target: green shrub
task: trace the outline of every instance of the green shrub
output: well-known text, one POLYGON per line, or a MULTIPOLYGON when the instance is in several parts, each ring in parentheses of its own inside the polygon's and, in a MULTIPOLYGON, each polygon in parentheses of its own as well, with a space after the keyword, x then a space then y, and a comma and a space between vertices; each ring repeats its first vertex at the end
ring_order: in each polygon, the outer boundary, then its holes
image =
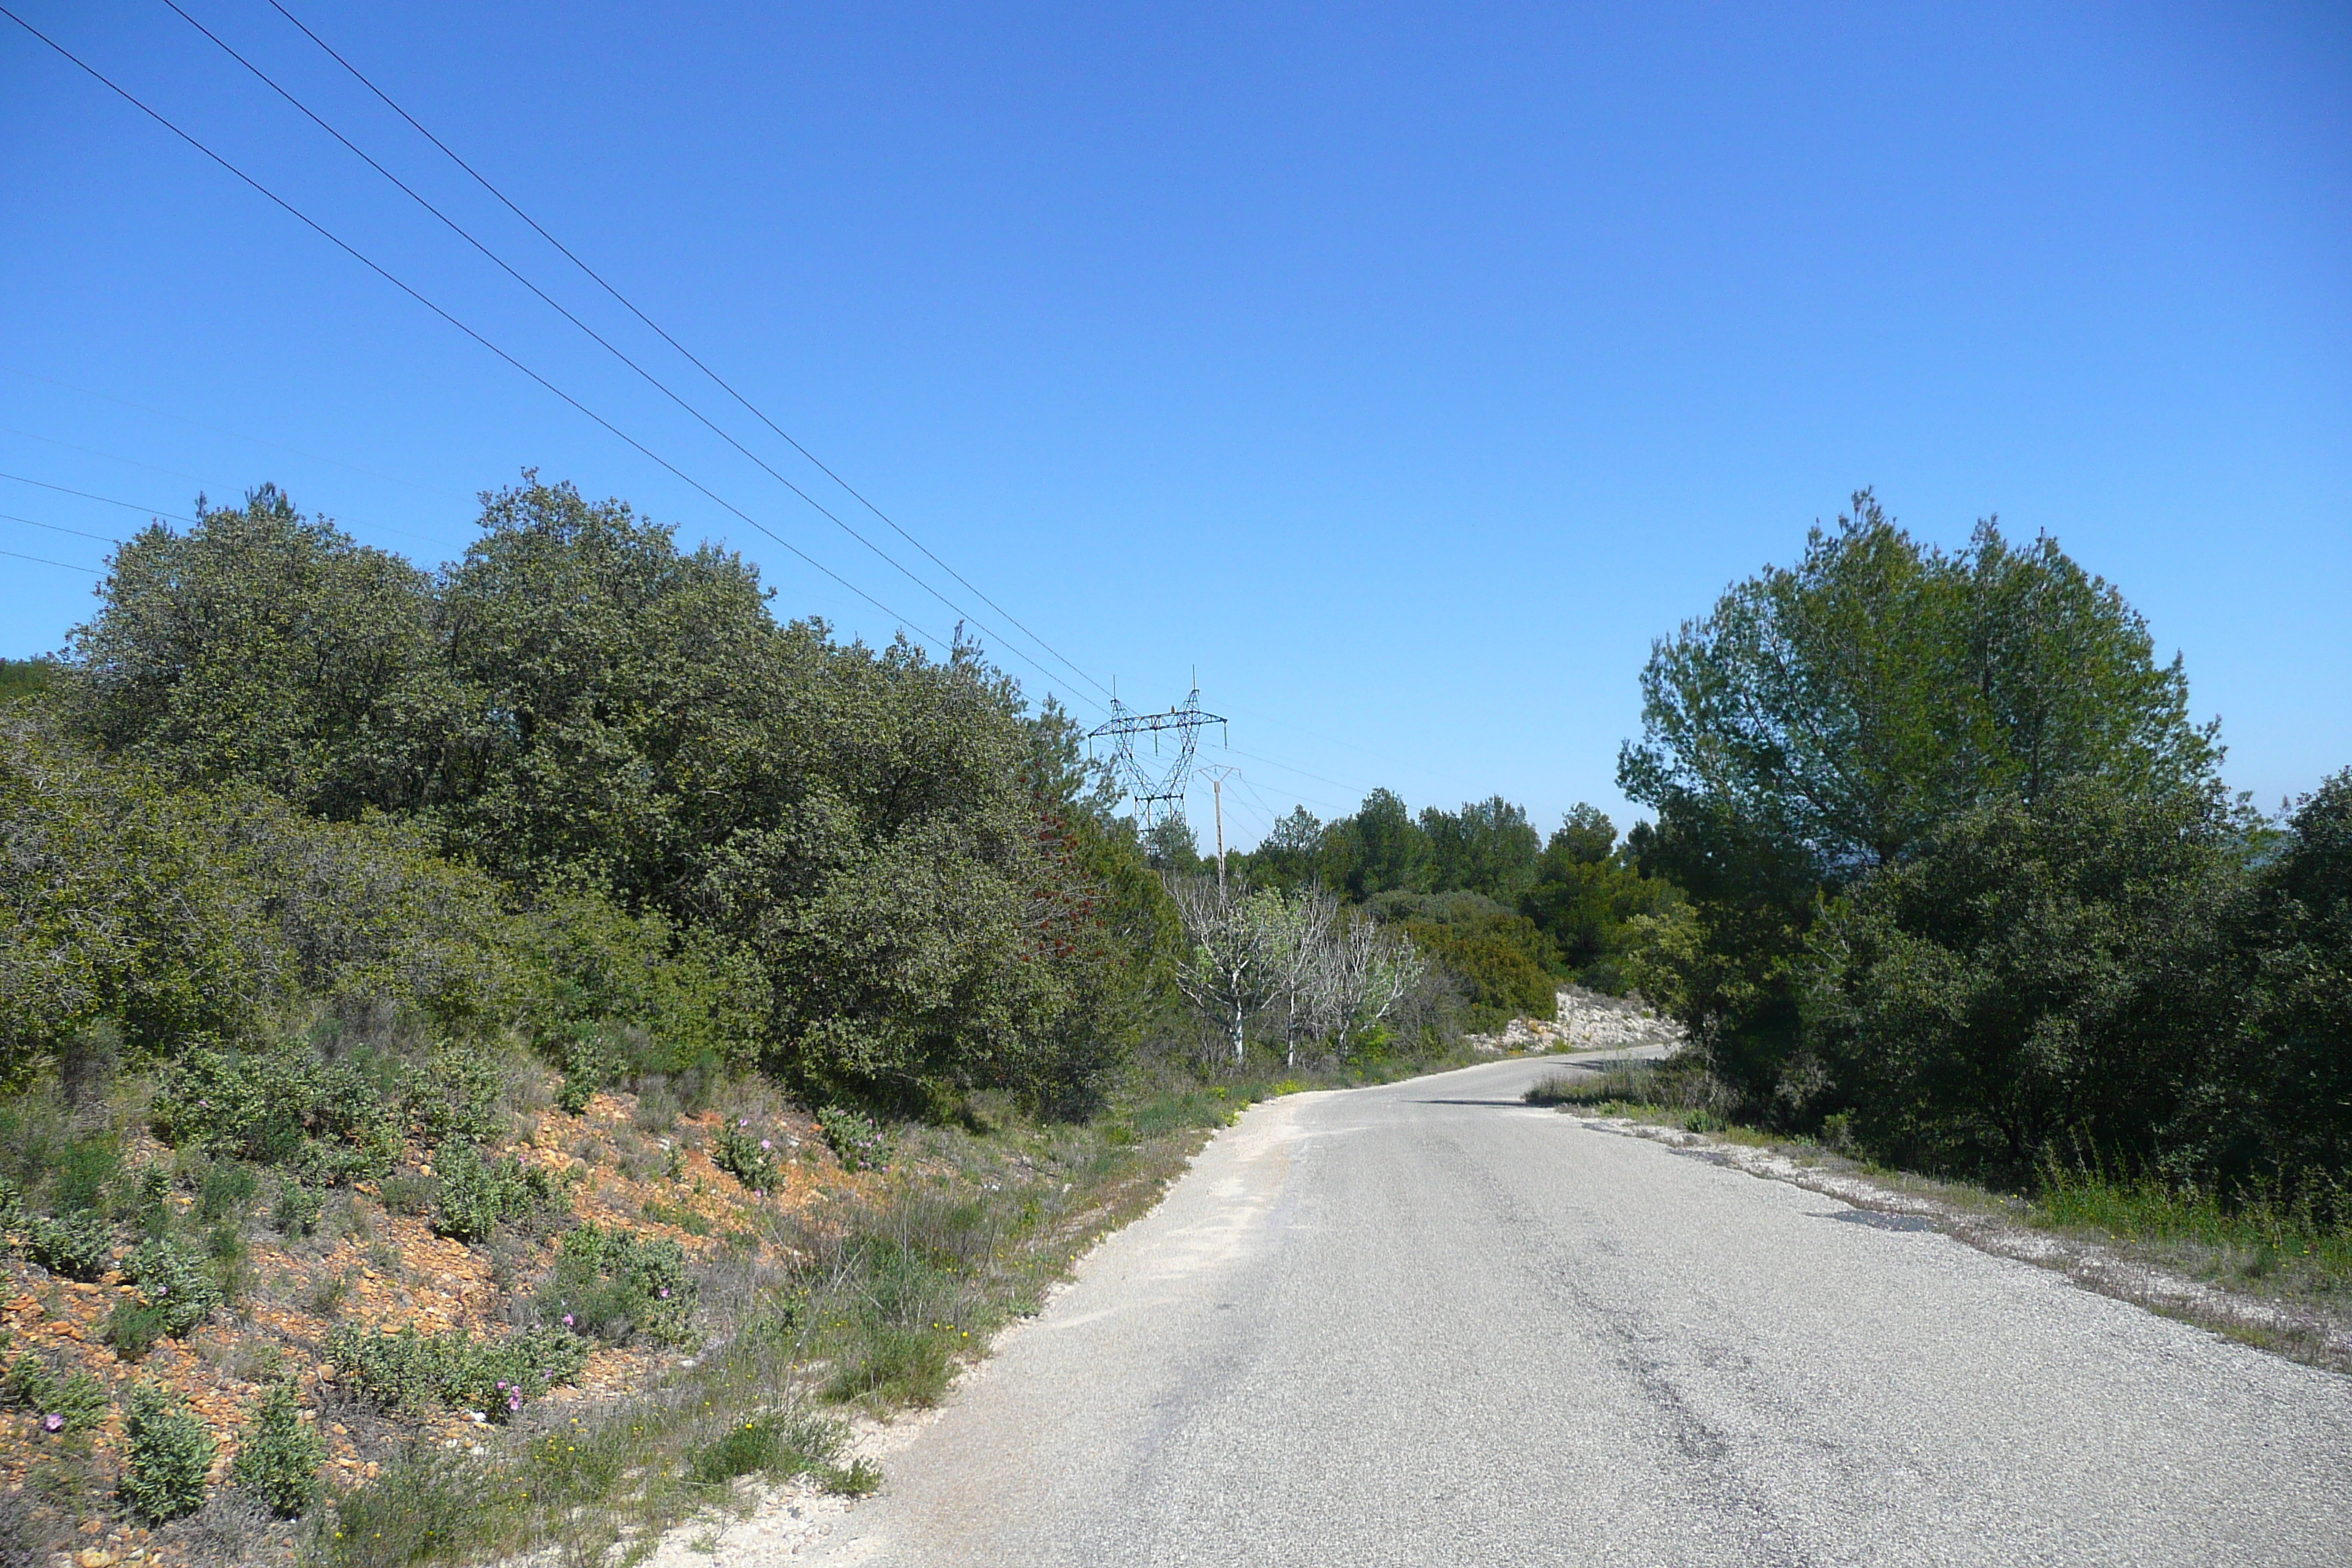
POLYGON ((676 1242, 639 1238, 624 1232, 583 1225, 565 1233, 557 1262, 539 1286, 531 1300, 536 1319, 615 1344, 638 1335, 672 1345, 688 1342, 696 1288, 688 1277, 683 1251, 676 1242))
POLYGON ((374 1177, 391 1168, 401 1153, 404 1115, 373 1081, 351 1062, 328 1064, 306 1043, 287 1041, 248 1053, 226 1053, 207 1048, 192 1049, 163 1076, 151 1113, 155 1131, 164 1142, 212 1155, 285 1167, 301 1178, 325 1186, 374 1177))
POLYGON ((320 1491, 317 1473, 324 1457, 324 1446, 313 1427, 302 1423, 291 1384, 280 1382, 268 1388, 247 1425, 242 1429, 231 1475, 236 1483, 256 1495, 281 1518, 292 1518, 306 1511, 320 1491))
POLYGON ((488 1240, 500 1223, 524 1219, 554 1205, 559 1196, 553 1180, 543 1171, 525 1169, 517 1160, 489 1161, 472 1144, 460 1142, 443 1145, 435 1154, 435 1171, 438 1187, 433 1227, 440 1234, 474 1244, 488 1240))
POLYGON ((500 1062, 493 1051, 442 1046, 435 1047, 423 1066, 404 1068, 402 1076, 402 1099, 409 1118, 422 1138, 436 1143, 460 1140, 478 1143, 497 1138, 506 1130, 499 1103, 504 1078, 500 1062))
POLYGON ((888 1142, 877 1124, 866 1115, 841 1107, 829 1107, 818 1112, 817 1119, 822 1134, 845 1169, 858 1171, 877 1168, 887 1163, 888 1142))
POLYGON ((125 1405, 124 1468, 119 1489, 134 1511, 151 1522, 161 1522, 195 1511, 205 1501, 206 1478, 217 1448, 209 1429, 181 1403, 152 1384, 142 1383, 134 1387, 125 1405))
POLYGON ((182 1243, 167 1238, 144 1242, 123 1259, 123 1271, 139 1289, 139 1303, 157 1313, 166 1333, 177 1337, 202 1322, 224 1299, 217 1279, 199 1254, 182 1243))
POLYGON ((500 1341, 477 1342, 459 1330, 427 1335, 410 1326, 391 1333, 344 1323, 331 1331, 326 1351, 343 1384, 384 1408, 421 1409, 439 1405, 481 1411, 495 1420, 506 1419, 551 1387, 572 1381, 586 1363, 588 1342, 564 1328, 532 1328, 500 1341))
POLYGON ((100 1336, 126 1363, 142 1360, 156 1342, 168 1336, 169 1313, 131 1297, 119 1300, 100 1326, 100 1336))
POLYGON ((85 1213, 64 1219, 33 1216, 22 1221, 22 1251, 27 1259, 62 1277, 87 1283, 98 1280, 107 1268, 113 1244, 112 1228, 99 1215, 85 1213))
POLYGON ((773 1156, 772 1140, 752 1138, 747 1131, 750 1122, 740 1119, 735 1126, 720 1128, 711 1155, 714 1164, 734 1176, 748 1189, 762 1193, 778 1189, 782 1180, 779 1167, 773 1156))
POLYGON ((0 1397, 12 1405, 45 1416, 58 1416, 63 1433, 82 1433, 95 1430, 104 1418, 109 1403, 104 1384, 93 1374, 80 1370, 60 1379, 53 1367, 30 1352, 22 1352, 0 1370, 0 1397))
POLYGON ((279 1182, 271 1222, 284 1235, 290 1237, 310 1236, 315 1231, 323 1212, 323 1196, 297 1179, 289 1176, 279 1182))

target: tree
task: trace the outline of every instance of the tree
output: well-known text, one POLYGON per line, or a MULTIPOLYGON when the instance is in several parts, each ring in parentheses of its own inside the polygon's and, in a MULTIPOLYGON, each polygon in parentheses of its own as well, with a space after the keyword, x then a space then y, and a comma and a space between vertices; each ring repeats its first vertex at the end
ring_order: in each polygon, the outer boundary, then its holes
POLYGON ((1832 904, 1809 940, 1804 999, 1806 1048, 1822 1070, 1791 1072, 1780 1089, 1849 1114, 1865 1148, 1914 1167, 2022 1180, 2054 1145, 2144 1167, 2157 1160, 2210 1041, 2229 1017, 2226 931, 2240 882, 2231 850, 2232 819, 2218 794, 2139 793, 2117 782, 2079 776, 2053 783, 2032 805, 2009 797, 1960 815, 1903 864, 1878 872, 1832 904))
POLYGON ((1466 803, 1457 814, 1429 807, 1421 812, 1420 826, 1430 847, 1430 889, 1437 892, 1470 890, 1506 903, 1514 902, 1535 880, 1543 843, 1521 807, 1496 795, 1483 802, 1466 803))
POLYGON ((1380 1027, 1425 977, 1428 963, 1406 935, 1358 911, 1335 910, 1326 941, 1306 977, 1304 1005, 1309 1035, 1332 1040, 1337 1054, 1345 1058, 1362 1037, 1380 1027))
POLYGON ((1246 891, 1237 887, 1220 888, 1214 878, 1171 877, 1167 887, 1181 924, 1186 952, 1176 966, 1176 983, 1185 999, 1222 1037, 1237 1067, 1245 1060, 1247 1021, 1279 994, 1281 982, 1268 927, 1246 891))
POLYGON ((253 782, 318 815, 348 819, 368 808, 411 809, 433 799, 438 766, 461 706, 434 637, 432 579, 393 554, 358 544, 325 519, 303 517, 285 494, 267 484, 249 493, 242 509, 197 507, 197 521, 184 536, 155 523, 123 543, 111 561, 99 615, 71 634, 63 685, 68 710, 82 731, 183 783, 253 782))
POLYGON ((1770 568, 1726 592, 1710 615, 1656 644, 1643 676, 1643 736, 1620 752, 1620 787, 1659 813, 1640 858, 1679 883, 1695 900, 1696 944, 1674 948, 1688 961, 1675 985, 1691 1011, 1683 1019, 1719 1075, 1754 1106, 1769 1096, 1799 1037, 1794 980, 1816 901, 1904 861, 1961 815, 2006 801, 2030 805, 2067 777, 2099 777, 2148 797, 2210 793, 2221 756, 2213 727, 2190 724, 2181 664, 2157 665, 2145 625, 2111 586, 2084 572, 2046 538, 2015 550, 1988 521, 1958 556, 1918 545, 1864 490, 1833 533, 1815 529, 1796 568, 1770 568))

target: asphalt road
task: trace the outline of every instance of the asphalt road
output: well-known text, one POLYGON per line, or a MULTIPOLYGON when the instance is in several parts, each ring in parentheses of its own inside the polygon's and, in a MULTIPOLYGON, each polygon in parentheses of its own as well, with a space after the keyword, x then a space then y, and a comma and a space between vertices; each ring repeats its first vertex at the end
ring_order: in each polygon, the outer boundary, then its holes
POLYGON ((1257 1107, 1211 1146, 1158 1210, 1105 1244, 1056 1299, 886 1463, 887 1486, 800 1561, 942 1567, 1317 1564, 2352 1564, 2352 1380, 2307 1369, 1824 1197, 1517 1103, 1543 1064, 1513 1060, 1373 1089, 1294 1097, 1257 1107))

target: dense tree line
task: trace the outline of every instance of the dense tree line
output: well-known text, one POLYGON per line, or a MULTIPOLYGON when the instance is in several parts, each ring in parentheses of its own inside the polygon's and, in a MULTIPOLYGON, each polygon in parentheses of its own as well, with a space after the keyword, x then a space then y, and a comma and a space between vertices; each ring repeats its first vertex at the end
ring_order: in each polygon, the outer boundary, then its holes
POLYGON ((2022 1181, 2051 1158, 2113 1163, 2225 1192, 2286 1190, 2341 1201, 2352 1133, 2352 773, 2333 777, 2276 823, 2223 790, 2217 724, 2192 722, 2181 661, 2158 662, 2143 619, 2046 537, 2021 548, 1988 522, 1956 553, 1922 546, 1863 494, 1834 531, 1815 530, 1799 563, 1748 578, 1655 648, 1643 679, 1644 733, 1621 754, 1621 787, 1658 814, 1633 858, 1685 890, 1688 905, 1638 919, 1632 975, 1689 1026, 1717 1093, 1746 1114, 1835 1136, 1914 1166, 2022 1181))
MULTIPOLYGON (((1395 793, 1377 788, 1353 814, 1323 824, 1302 806, 1279 821, 1255 851, 1228 856, 1227 876, 1238 886, 1291 893, 1311 889, 1327 893, 1347 909, 1406 934, 1461 991, 1471 1023, 1489 1028, 1515 1016, 1550 1016, 1559 984, 1574 981, 1613 993, 1626 988, 1621 963, 1639 920, 1678 908, 1680 895, 1665 879, 1643 872, 1637 862, 1648 831, 1641 826, 1622 846, 1610 818, 1590 805, 1578 805, 1547 838, 1531 824, 1524 808, 1497 795, 1449 811, 1431 805, 1415 815, 1395 793)), ((1157 825, 1148 847, 1156 865, 1186 875, 1203 865, 1189 826, 1178 816, 1157 825)))
POLYGON ((969 647, 936 661, 904 641, 882 649, 836 640, 819 621, 778 622, 751 565, 713 546, 681 551, 667 528, 533 479, 488 499, 477 542, 436 574, 359 543, 266 487, 237 508, 208 508, 184 534, 152 526, 113 557, 97 613, 47 674, 45 700, 11 709, 0 759, 1 900, 0 1029, 19 1068, 109 1025, 136 1051, 236 1036, 292 994, 396 1005, 444 1031, 517 1020, 575 1074, 691 1059, 755 1063, 810 1095, 919 1106, 967 1087, 1006 1087, 1042 1101, 1082 1100, 1133 1039, 1163 970, 1159 891, 1079 759, 1074 729, 1052 703, 1034 710, 969 647))

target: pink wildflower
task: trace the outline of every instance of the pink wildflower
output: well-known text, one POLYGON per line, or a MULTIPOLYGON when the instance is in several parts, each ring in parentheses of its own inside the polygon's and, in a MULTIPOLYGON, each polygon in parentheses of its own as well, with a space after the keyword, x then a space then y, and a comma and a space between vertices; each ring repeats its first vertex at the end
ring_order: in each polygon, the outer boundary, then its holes
POLYGON ((61 1414, 52 1413, 45 1415, 42 1424, 45 1430, 53 1434, 62 1430, 66 1423, 66 1417, 61 1414))

